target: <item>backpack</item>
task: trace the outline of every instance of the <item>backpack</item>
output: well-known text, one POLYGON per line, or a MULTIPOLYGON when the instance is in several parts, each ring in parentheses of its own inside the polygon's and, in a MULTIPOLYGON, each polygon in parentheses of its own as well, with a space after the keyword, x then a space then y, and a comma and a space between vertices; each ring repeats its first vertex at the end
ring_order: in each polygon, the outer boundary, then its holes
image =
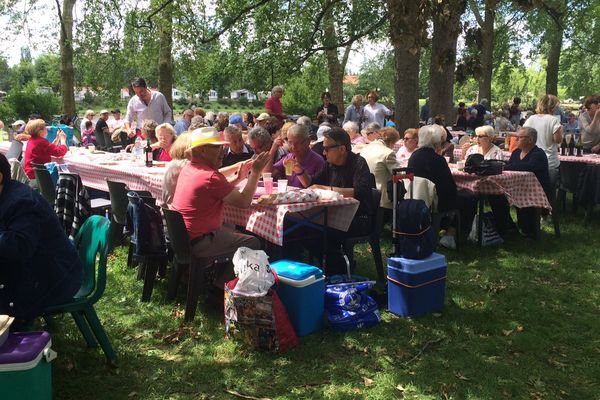
POLYGON ((479 176, 483 176, 498 175, 502 174, 505 162, 501 160, 485 160, 483 155, 476 153, 468 156, 465 163, 464 171, 468 173, 473 173, 479 176))
POLYGON ((430 210, 423 200, 410 199, 401 201, 395 205, 396 209, 396 215, 394 235, 395 256, 413 259, 423 259, 428 257, 433 253, 435 246, 435 233, 432 228, 432 219, 430 210))

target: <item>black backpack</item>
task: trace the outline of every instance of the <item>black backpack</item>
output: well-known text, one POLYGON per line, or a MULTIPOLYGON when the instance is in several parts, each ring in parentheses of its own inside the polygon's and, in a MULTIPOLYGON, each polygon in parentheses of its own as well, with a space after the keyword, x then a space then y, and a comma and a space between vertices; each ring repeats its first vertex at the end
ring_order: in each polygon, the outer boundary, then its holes
POLYGON ((480 154, 476 153, 468 156, 465 163, 464 171, 468 173, 473 173, 479 176, 483 176, 498 175, 502 174, 505 162, 501 160, 484 160, 484 156, 480 154))
POLYGON ((410 199, 401 201, 396 206, 396 228, 394 232, 395 255, 411 259, 423 259, 428 257, 433 253, 435 245, 435 233, 432 228, 432 219, 430 210, 423 200, 410 199))

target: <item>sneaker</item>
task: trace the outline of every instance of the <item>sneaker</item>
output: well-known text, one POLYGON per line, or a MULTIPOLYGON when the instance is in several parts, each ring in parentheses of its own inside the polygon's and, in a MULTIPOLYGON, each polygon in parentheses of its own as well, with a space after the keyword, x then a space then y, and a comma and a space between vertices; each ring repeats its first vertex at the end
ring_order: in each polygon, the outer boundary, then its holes
POLYGON ((450 235, 446 235, 442 237, 441 237, 438 243, 444 247, 451 249, 456 249, 456 244, 455 237, 450 235))

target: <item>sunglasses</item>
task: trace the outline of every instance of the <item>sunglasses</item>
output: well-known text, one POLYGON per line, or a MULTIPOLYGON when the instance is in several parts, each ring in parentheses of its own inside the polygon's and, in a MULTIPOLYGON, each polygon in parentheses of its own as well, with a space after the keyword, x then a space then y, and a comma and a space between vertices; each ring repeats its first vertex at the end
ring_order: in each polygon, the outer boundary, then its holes
POLYGON ((476 135, 477 138, 486 138, 489 136, 485 135, 476 135))
POLYGON ((343 146, 339 144, 335 144, 337 145, 323 146, 323 150, 326 152, 330 151, 329 150, 337 148, 343 146))

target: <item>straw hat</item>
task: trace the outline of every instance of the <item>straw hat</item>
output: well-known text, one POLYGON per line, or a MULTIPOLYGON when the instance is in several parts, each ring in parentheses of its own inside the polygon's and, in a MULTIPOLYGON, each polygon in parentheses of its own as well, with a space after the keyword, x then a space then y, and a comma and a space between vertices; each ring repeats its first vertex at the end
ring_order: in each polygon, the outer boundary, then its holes
POLYGON ((203 127, 194 130, 191 134, 191 140, 190 149, 200 146, 207 145, 224 145, 229 142, 222 141, 218 132, 215 127, 203 127))

